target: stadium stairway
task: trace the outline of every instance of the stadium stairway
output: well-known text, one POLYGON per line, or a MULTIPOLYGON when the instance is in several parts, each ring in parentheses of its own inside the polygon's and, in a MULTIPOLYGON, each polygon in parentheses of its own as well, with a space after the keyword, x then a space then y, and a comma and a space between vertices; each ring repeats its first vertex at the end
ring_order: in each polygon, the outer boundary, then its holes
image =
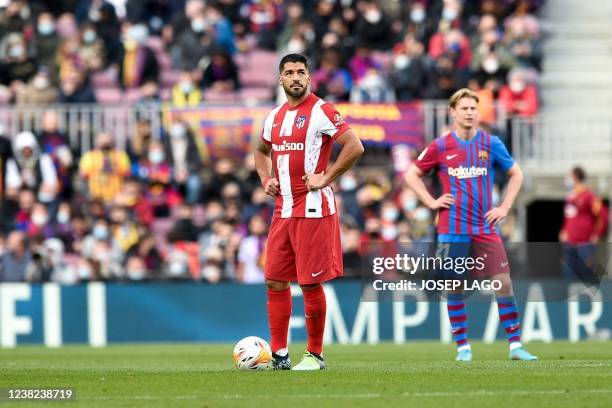
POLYGON ((543 28, 546 34, 543 46, 544 59, 540 85, 542 102, 540 117, 530 123, 523 122, 520 128, 525 170, 529 178, 526 182, 530 196, 527 200, 539 198, 562 198, 565 193, 563 177, 572 166, 581 165, 585 167, 593 187, 601 193, 608 195, 611 189, 612 165, 612 69, 612 2, 608 0, 557 0, 546 2, 541 15, 543 28))

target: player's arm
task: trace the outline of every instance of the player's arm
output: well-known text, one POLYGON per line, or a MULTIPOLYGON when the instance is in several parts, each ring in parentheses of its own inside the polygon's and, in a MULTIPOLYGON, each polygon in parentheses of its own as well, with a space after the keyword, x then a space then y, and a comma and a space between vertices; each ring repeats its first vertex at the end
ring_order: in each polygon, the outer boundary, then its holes
POLYGON ((279 193, 280 189, 278 180, 272 175, 272 161, 270 156, 271 146, 262 141, 260 141, 254 155, 256 169, 266 193, 271 196, 274 196, 279 193))
POLYGON ((501 204, 497 207, 492 208, 485 216, 487 222, 495 225, 508 215, 509 212, 513 205, 523 183, 523 174, 518 164, 514 163, 507 171, 506 173, 509 178, 504 198, 501 204))
POLYGON ((428 208, 432 210, 437 210, 441 208, 448 208, 454 204, 454 197, 449 193, 444 194, 437 199, 434 198, 429 192, 422 179, 425 174, 426 173, 413 163, 406 172, 404 176, 404 180, 409 187, 413 189, 423 204, 428 208))
POLYGON ((309 191, 316 190, 324 187, 335 180, 354 165, 364 152, 364 148, 360 140, 353 130, 349 128, 335 139, 342 147, 336 161, 326 172, 315 174, 305 175, 303 178, 307 186, 309 191))

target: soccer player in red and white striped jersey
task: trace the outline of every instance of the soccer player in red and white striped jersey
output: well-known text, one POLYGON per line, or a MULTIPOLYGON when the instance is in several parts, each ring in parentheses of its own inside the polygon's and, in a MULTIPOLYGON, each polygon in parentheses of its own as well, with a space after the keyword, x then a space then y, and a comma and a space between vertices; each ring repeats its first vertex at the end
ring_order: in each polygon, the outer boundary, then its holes
POLYGON ((322 347, 326 310, 325 295, 321 283, 342 276, 342 257, 339 222, 333 191, 330 184, 353 165, 364 152, 361 142, 335 108, 309 91, 310 73, 306 58, 298 54, 289 54, 282 58, 279 67, 279 80, 287 97, 287 102, 273 109, 266 117, 260 143, 255 153, 256 168, 267 194, 276 197, 276 206, 267 244, 265 273, 268 290, 268 311, 273 357, 273 368, 288 369, 290 364, 287 348, 288 325, 291 314, 291 295, 289 283, 296 280, 301 287, 304 296, 308 346, 301 362, 293 370, 318 370, 324 368, 322 347), (336 162, 329 167, 329 160, 334 142, 343 145, 336 162))

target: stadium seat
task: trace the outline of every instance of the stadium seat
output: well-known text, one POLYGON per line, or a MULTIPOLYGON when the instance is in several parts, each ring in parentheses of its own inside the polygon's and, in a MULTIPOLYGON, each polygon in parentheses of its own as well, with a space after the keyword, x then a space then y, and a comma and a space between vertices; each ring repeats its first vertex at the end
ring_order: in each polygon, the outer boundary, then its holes
POLYGON ((244 70, 240 71, 240 81, 243 86, 248 87, 268 87, 272 86, 276 83, 277 79, 276 71, 271 71, 269 66, 265 68, 261 67, 257 69, 250 68, 252 69, 244 70))
POLYGON ((124 102, 133 103, 139 101, 142 96, 140 89, 137 88, 133 89, 127 89, 123 95, 123 100, 124 102))
POLYGON ((97 89, 98 88, 111 88, 117 86, 117 80, 116 73, 113 69, 108 69, 108 70, 92 73, 90 78, 93 87, 97 89))
POLYGON ((254 99, 258 101, 268 101, 272 98, 273 94, 271 88, 267 87, 252 87, 248 88, 245 88, 240 91, 240 96, 242 100, 254 99))
POLYGON ((97 101, 102 104, 116 104, 122 102, 122 91, 118 88, 98 88, 94 90, 97 101))
POLYGON ((204 97, 205 101, 210 102, 235 102, 237 99, 237 94, 233 92, 228 93, 224 92, 218 92, 209 90, 204 92, 204 97))
POLYGON ((160 67, 160 71, 171 70, 172 68, 172 60, 168 53, 163 52, 156 55, 160 67))
POLYGON ((160 83, 162 87, 167 88, 172 88, 175 84, 179 82, 180 75, 180 71, 172 70, 162 70, 160 74, 160 83))

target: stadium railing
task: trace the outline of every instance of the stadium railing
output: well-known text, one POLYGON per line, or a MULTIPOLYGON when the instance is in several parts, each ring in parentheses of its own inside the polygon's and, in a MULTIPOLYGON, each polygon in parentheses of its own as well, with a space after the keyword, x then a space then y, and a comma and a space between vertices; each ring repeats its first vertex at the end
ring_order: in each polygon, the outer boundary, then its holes
MULTIPOLYGON (((94 146, 95 136, 99 131, 109 131, 115 138, 117 147, 125 149, 128 140, 135 130, 137 121, 143 119, 150 121, 154 139, 161 135, 164 109, 168 105, 154 104, 147 104, 118 105, 92 104, 63 104, 35 107, 24 107, 8 106, 0 107, 0 123, 4 125, 4 134, 12 137, 21 131, 28 130, 36 132, 42 130, 42 120, 44 112, 49 110, 54 111, 58 114, 59 124, 59 130, 66 134, 70 143, 73 148, 82 152, 89 150, 94 146)), ((446 101, 423 101, 424 128, 424 143, 428 143, 448 130, 451 119, 446 101)), ((502 134, 506 134, 507 123, 506 116, 502 109, 497 109, 497 122, 494 127, 502 134)), ((211 107, 210 103, 204 106, 211 107)))

